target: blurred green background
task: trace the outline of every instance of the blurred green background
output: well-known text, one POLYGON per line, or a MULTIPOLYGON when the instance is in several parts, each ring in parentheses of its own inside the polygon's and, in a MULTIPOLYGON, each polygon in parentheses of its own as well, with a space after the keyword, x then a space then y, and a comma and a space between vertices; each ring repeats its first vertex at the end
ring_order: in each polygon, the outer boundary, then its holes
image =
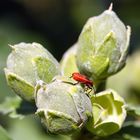
MULTIPOLYGON (((138 0, 80 0, 1 0, 0 3, 0 103, 8 96, 14 96, 13 92, 9 89, 6 83, 3 70, 6 64, 6 59, 10 51, 8 44, 16 44, 20 42, 36 42, 40 43, 45 47, 59 60, 60 60, 64 52, 71 46, 76 42, 84 24, 89 17, 97 15, 101 13, 108 8, 111 2, 113 2, 113 9, 124 23, 132 27, 132 33, 129 54, 132 55, 140 46, 140 14, 140 1, 138 0)), ((66 139, 66 137, 58 136, 58 137, 50 135, 45 134, 45 131, 38 120, 38 118, 35 118, 31 115, 22 120, 16 119, 11 119, 8 117, 0 114, 0 123, 8 132, 11 137, 15 140, 23 140, 27 139, 31 140, 60 139, 66 139)), ((109 82, 108 87, 112 87, 118 91, 122 94, 126 93, 122 96, 127 97, 125 87, 126 89, 128 85, 127 81, 128 75, 132 75, 131 71, 134 67, 130 67, 126 70, 130 73, 121 78, 117 78, 118 83, 122 82, 122 84, 118 84, 112 85, 111 80, 117 80, 113 77, 109 82)), ((140 79, 139 75, 135 76, 140 79)), ((130 91, 135 92, 134 89, 130 91)), ((131 102, 129 97, 128 101, 131 102)), ((5 140, 3 139, 0 138, 0 140, 5 140)), ((140 101, 136 101, 137 103, 140 101)), ((139 91, 136 92, 140 93, 139 91)), ((130 78, 133 79, 133 77, 130 78)))

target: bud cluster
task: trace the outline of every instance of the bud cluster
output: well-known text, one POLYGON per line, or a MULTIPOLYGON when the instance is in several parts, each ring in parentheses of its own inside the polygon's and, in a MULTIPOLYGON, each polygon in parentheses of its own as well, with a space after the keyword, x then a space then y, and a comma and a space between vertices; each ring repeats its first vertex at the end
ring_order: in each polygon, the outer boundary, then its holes
POLYGON ((116 92, 110 89, 101 91, 95 95, 95 91, 91 91, 92 95, 88 95, 87 88, 95 89, 85 82, 93 82, 93 86, 98 88, 98 84, 107 79, 111 75, 115 74, 124 67, 126 60, 129 42, 130 32, 130 27, 126 27, 113 11, 110 7, 109 10, 107 10, 100 15, 89 19, 85 25, 79 37, 78 42, 65 53, 59 65, 56 59, 41 45, 37 43, 22 43, 15 45, 11 45, 12 51, 8 57, 7 62, 7 66, 5 69, 5 73, 8 84, 14 91, 17 94, 22 98, 30 102, 34 102, 37 107, 36 114, 40 117, 43 124, 51 133, 62 134, 70 134, 84 127, 95 135, 102 136, 110 135, 116 132, 121 128, 126 116, 125 103, 122 97, 116 92), (79 72, 84 75, 78 79, 78 83, 69 77, 75 72, 79 72))

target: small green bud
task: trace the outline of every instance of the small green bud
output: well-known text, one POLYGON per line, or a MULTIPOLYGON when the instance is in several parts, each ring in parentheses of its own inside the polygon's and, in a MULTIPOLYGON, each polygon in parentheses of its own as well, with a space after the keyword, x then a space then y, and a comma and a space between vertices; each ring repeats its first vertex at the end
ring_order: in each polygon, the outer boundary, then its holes
POLYGON ((84 126, 84 125, 88 119, 89 115, 91 118, 92 113, 92 109, 91 102, 87 95, 84 93, 83 88, 79 85, 73 85, 71 79, 70 82, 67 78, 63 77, 57 77, 52 83, 48 84, 41 83, 37 84, 36 89, 36 104, 38 109, 37 110, 36 115, 37 113, 40 117, 43 123, 51 133, 64 134, 70 134, 74 132, 84 126))
POLYGON ((126 117, 126 114, 125 103, 122 97, 119 95, 114 91, 110 89, 107 90, 102 92, 101 92, 95 95, 97 96, 92 96, 91 99, 93 111, 92 110, 93 117, 87 124, 87 129, 93 133, 94 134, 100 136, 107 136, 112 134, 120 130, 124 121, 126 117))
POLYGON ((77 60, 77 64, 80 71, 81 72, 95 80, 100 80, 105 79, 109 76, 117 72, 123 68, 125 64, 128 49, 130 34, 130 28, 128 25, 127 30, 124 24, 122 22, 113 11, 112 11, 110 7, 109 10, 107 10, 100 15, 95 17, 90 18, 85 25, 81 33, 78 41, 77 60))
POLYGON ((71 47, 69 47, 71 48, 67 50, 63 56, 60 63, 61 65, 60 64, 61 68, 61 71, 62 75, 70 77, 71 76, 73 72, 78 72, 79 71, 77 67, 76 60, 76 54, 77 50, 76 52, 78 45, 79 44, 75 44, 71 47))
POLYGON ((36 80, 40 80, 40 79, 48 83, 49 82, 53 79, 53 77, 59 74, 59 65, 55 58, 41 45, 37 43, 31 43, 33 44, 27 43, 21 43, 13 46, 11 46, 12 50, 12 51, 9 55, 7 61, 7 68, 5 68, 5 73, 7 81, 9 85, 15 92, 17 94, 26 100, 30 101, 34 101, 34 88, 36 84, 36 80))

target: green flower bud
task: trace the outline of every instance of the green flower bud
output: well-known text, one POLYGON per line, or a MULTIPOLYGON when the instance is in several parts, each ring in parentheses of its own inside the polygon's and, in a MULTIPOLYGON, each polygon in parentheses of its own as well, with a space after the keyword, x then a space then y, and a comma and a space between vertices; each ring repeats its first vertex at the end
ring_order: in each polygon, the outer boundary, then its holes
POLYGON ((130 33, 130 28, 128 25, 127 29, 114 12, 111 9, 107 10, 100 15, 95 17, 90 18, 85 25, 81 33, 78 41, 77 60, 78 67, 80 71, 81 72, 85 74, 95 80, 100 80, 105 79, 109 76, 117 72, 121 69, 122 69, 125 64, 128 47, 129 43, 130 33))
POLYGON ((78 45, 76 44, 74 44, 71 48, 66 51, 62 58, 61 63, 60 61, 61 66, 60 64, 61 68, 61 71, 62 75, 70 77, 71 76, 73 72, 78 72, 79 71, 77 67, 76 60, 76 52, 78 45))
POLYGON ((8 57, 7 62, 7 68, 5 68, 5 73, 7 81, 9 85, 15 92, 17 94, 26 100, 30 101, 34 101, 34 88, 36 84, 36 80, 40 80, 40 79, 48 83, 49 82, 50 82, 55 75, 59 74, 59 65, 58 63, 52 55, 41 45, 37 43, 31 43, 33 44, 27 43, 21 43, 13 46, 11 46, 12 50, 12 51, 8 57))
POLYGON ((85 122, 87 121, 88 117, 92 115, 92 109, 91 102, 87 95, 84 93, 83 88, 79 85, 73 85, 67 78, 63 77, 57 77, 52 83, 48 84, 37 84, 36 89, 36 105, 38 109, 37 110, 36 115, 37 113, 40 117, 43 123, 51 133, 64 134, 70 134, 76 131, 76 130, 80 130, 81 127, 84 126, 85 122))
POLYGON ((124 121, 126 117, 125 103, 122 97, 119 95, 114 91, 110 89, 107 90, 102 92, 101 92, 91 98, 92 106, 93 112, 92 110, 93 117, 87 124, 87 129, 96 135, 101 136, 107 136, 112 134, 120 130, 124 121))

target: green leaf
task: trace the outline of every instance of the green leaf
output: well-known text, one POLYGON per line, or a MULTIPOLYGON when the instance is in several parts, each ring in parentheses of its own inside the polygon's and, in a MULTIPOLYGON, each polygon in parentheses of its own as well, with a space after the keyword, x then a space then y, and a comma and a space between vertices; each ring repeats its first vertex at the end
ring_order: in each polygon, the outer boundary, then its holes
POLYGON ((128 114, 133 116, 136 117, 140 117, 140 106, 127 105, 126 108, 128 114))
POLYGON ((140 132, 139 134, 140 130, 140 122, 138 121, 130 121, 126 122, 121 130, 118 134, 123 136, 123 138, 125 138, 127 140, 140 140, 140 132))
POLYGON ((21 118, 22 116, 17 114, 16 111, 16 109, 20 107, 21 99, 18 97, 8 97, 4 100, 6 101, 2 101, 4 102, 0 104, 0 113, 4 115, 8 115, 7 114, 11 117, 13 118, 17 118, 17 117, 21 118))
POLYGON ((1 125, 0 128, 0 140, 12 140, 6 131, 1 125))
POLYGON ((0 113, 4 115, 9 115, 9 117, 14 118, 18 118, 22 119, 24 116, 25 115, 33 113, 35 113, 36 109, 35 105, 25 101, 20 98, 16 96, 17 97, 7 97, 0 105, 0 113))

